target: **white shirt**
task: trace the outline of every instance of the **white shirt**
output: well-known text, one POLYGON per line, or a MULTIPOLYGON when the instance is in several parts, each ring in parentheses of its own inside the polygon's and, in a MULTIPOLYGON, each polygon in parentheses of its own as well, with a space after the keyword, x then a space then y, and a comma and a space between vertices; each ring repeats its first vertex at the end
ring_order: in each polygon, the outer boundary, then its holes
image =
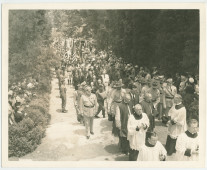
POLYGON ((147 113, 142 113, 142 118, 140 120, 136 120, 132 114, 129 116, 127 128, 128 130, 128 134, 127 139, 129 140, 130 148, 135 150, 139 150, 141 147, 142 146, 145 144, 145 140, 146 134, 147 129, 144 130, 142 127, 142 123, 148 126, 149 128, 149 120, 147 115, 145 114, 147 113), (136 127, 138 126, 140 128, 139 131, 136 131, 136 127))
POLYGON ((166 156, 167 154, 167 153, 163 145, 158 141, 157 141, 156 145, 153 147, 149 147, 145 145, 143 145, 139 151, 139 153, 137 161, 160 161, 159 157, 161 154, 166 156))
POLYGON ((103 84, 108 84, 109 82, 109 75, 107 74, 103 75, 105 74, 101 75, 103 80, 103 84))

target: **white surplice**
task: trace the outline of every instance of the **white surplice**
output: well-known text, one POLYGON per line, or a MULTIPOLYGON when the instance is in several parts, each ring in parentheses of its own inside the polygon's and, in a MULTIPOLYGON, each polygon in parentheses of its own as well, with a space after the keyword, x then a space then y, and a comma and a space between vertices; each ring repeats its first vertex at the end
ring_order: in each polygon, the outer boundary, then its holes
POLYGON ((144 129, 140 126, 142 126, 142 123, 146 125, 148 128, 149 126, 149 121, 148 116, 144 113, 142 113, 142 118, 140 120, 136 120, 134 116, 134 115, 131 114, 129 117, 128 122, 127 128, 128 130, 128 134, 127 139, 129 140, 130 148, 135 150, 139 150, 141 146, 143 146, 145 144, 145 140, 146 134, 147 129, 144 129), (136 128, 137 126, 140 127, 139 131, 136 131, 136 128))
POLYGON ((171 119, 177 122, 175 123, 177 124, 172 125, 172 124, 169 125, 168 130, 168 135, 172 136, 170 137, 174 139, 175 139, 181 134, 185 132, 187 128, 186 119, 186 111, 185 107, 183 107, 177 110, 176 108, 175 110, 175 105, 173 105, 169 112, 169 116, 171 116, 171 119))
POLYGON ((185 156, 185 154, 184 156, 186 149, 195 150, 199 145, 199 133, 198 136, 194 138, 188 137, 186 133, 182 133, 178 138, 176 144, 176 152, 175 157, 176 161, 195 161, 199 160, 199 154, 191 154, 191 156, 185 156))
POLYGON ((139 153, 137 161, 160 161, 160 158, 159 158, 161 154, 165 156, 165 158, 167 154, 166 150, 162 144, 158 141, 157 141, 156 145, 154 147, 150 147, 145 145, 143 145, 139 151, 139 153))

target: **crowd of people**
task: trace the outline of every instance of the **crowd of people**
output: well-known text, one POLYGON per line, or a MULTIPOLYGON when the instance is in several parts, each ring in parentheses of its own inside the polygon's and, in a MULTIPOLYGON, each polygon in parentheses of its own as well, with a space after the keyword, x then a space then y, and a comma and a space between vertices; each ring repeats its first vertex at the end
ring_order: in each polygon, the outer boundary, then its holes
POLYGON ((8 116, 9 124, 12 125, 12 124, 20 122, 27 114, 24 109, 29 107, 30 100, 31 101, 35 96, 36 98, 36 94, 33 90, 37 87, 38 83, 36 80, 30 77, 31 78, 25 79, 21 82, 14 83, 10 85, 8 95, 8 116))
POLYGON ((198 115, 194 113, 190 113, 188 106, 199 99, 199 79, 198 75, 193 75, 189 73, 183 73, 172 75, 166 75, 154 66, 151 70, 145 67, 140 67, 131 63, 126 63, 123 59, 114 57, 111 55, 107 55, 102 52, 94 57, 85 57, 83 62, 77 61, 73 63, 68 63, 63 60, 61 66, 56 68, 56 73, 59 80, 60 94, 62 101, 62 112, 68 112, 65 110, 66 102, 66 84, 73 85, 75 89, 74 98, 74 105, 76 109, 77 116, 77 120, 86 127, 86 138, 90 140, 90 135, 94 135, 93 126, 94 118, 100 118, 100 112, 104 118, 107 117, 109 121, 112 121, 112 131, 113 135, 119 137, 119 145, 121 152, 129 156, 129 161, 165 161, 168 156, 175 154, 175 160, 197 160, 199 151, 198 125, 199 125, 198 115), (155 132, 156 120, 162 122, 164 126, 168 126, 168 134, 165 148, 159 141, 157 133, 155 132))

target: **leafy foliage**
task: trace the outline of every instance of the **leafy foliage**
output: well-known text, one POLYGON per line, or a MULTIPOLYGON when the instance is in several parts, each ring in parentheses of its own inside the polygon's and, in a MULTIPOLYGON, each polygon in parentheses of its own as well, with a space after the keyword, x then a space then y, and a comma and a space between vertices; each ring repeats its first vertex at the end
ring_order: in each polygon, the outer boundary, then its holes
POLYGON ((62 15, 65 17, 57 17, 57 13, 53 13, 56 17, 54 20, 55 25, 61 30, 65 30, 66 36, 71 37, 82 37, 86 39, 90 37, 94 39, 94 45, 97 50, 105 50, 107 51, 112 50, 116 57, 122 57, 125 61, 148 67, 157 66, 161 67, 167 73, 171 73, 173 74, 178 71, 185 71, 198 72, 199 58, 199 10, 82 10, 78 11, 58 11, 58 16, 62 15), (64 25, 60 25, 61 21, 65 21, 68 17, 68 24, 64 25), (76 32, 70 30, 74 28, 76 32))
POLYGON ((25 110, 27 114, 26 118, 25 118, 20 122, 9 126, 9 157, 14 156, 20 157, 33 151, 34 151, 41 142, 41 139, 44 137, 46 128, 51 118, 51 116, 48 112, 49 108, 48 100, 49 96, 49 94, 45 94, 43 95, 38 95, 38 97, 30 103, 30 107, 25 110))
POLYGON ((43 10, 13 10, 9 12, 9 83, 20 81, 28 77, 32 77, 38 80, 42 86, 43 90, 46 90, 46 85, 44 81, 49 81, 50 77, 50 67, 54 65, 58 59, 50 45, 52 41, 52 37, 51 35, 52 31, 52 27, 49 15, 47 11, 43 10))
POLYGON ((31 90, 32 93, 36 93, 37 98, 28 101, 30 106, 30 107, 24 110, 28 114, 21 122, 9 125, 9 157, 14 156, 20 157, 30 152, 34 151, 44 136, 45 131, 46 127, 50 120, 50 115, 48 114, 49 106, 49 95, 51 88, 51 80, 52 76, 51 67, 54 67, 60 60, 59 56, 55 56, 54 50, 51 44, 53 38, 52 31, 52 26, 51 19, 49 11, 41 10, 11 10, 9 13, 9 85, 19 82, 21 83, 25 79, 29 79, 33 78, 38 82, 38 86, 31 90))

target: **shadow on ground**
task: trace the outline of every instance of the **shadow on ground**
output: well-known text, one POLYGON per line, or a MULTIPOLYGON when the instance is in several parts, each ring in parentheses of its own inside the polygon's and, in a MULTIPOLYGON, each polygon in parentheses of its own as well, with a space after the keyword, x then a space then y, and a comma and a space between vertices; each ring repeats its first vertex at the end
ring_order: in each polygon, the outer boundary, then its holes
POLYGON ((109 119, 103 119, 102 121, 101 119, 100 125, 102 128, 101 129, 101 133, 105 132, 112 131, 112 122, 110 121, 107 120, 109 119))
POLYGON ((73 131, 75 135, 76 134, 81 136, 85 136, 86 134, 85 129, 78 129, 73 131))
POLYGON ((129 156, 127 155, 121 155, 117 157, 116 156, 115 161, 128 161, 129 160, 129 156))
MULTIPOLYGON (((56 112, 60 113, 64 113, 62 111, 62 109, 57 109, 56 112)), ((66 111, 66 113, 67 113, 67 112, 66 111)))
POLYGON ((104 147, 104 148, 108 153, 115 154, 119 152, 119 149, 117 144, 111 144, 104 147))
POLYGON ((77 122, 72 123, 72 125, 76 126, 79 125, 83 125, 77 121, 77 122))

